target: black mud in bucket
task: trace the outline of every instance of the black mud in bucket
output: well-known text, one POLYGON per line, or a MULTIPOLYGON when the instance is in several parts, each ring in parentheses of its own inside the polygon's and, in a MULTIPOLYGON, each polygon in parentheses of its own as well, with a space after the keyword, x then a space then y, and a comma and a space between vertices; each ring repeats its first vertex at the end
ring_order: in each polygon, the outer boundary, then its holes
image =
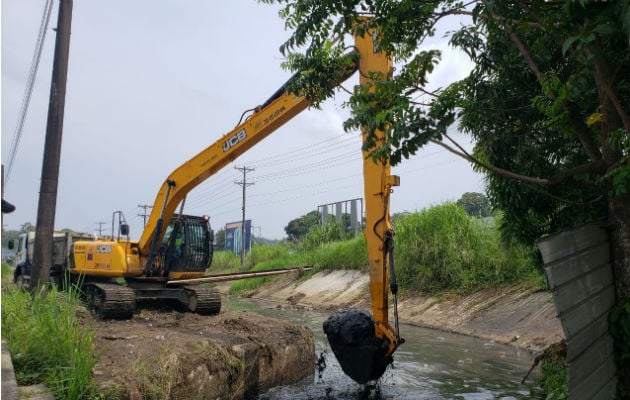
POLYGON ((375 326, 374 321, 370 315, 364 311, 357 309, 346 309, 330 316, 323 324, 323 329, 327 336, 330 345, 344 373, 358 383, 363 384, 380 378, 392 361, 391 357, 385 357, 389 344, 389 340, 377 338, 375 334, 375 326))

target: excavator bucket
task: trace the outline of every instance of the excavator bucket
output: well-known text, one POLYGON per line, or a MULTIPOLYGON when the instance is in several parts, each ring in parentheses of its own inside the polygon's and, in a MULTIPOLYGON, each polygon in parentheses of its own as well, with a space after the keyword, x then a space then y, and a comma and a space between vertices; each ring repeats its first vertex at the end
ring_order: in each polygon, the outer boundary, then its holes
POLYGON ((357 309, 347 309, 332 315, 324 322, 323 327, 331 347, 344 373, 358 383, 363 384, 381 377, 392 360, 391 356, 385 357, 389 344, 389 340, 378 338, 375 334, 375 328, 374 321, 370 315, 364 311, 357 309))

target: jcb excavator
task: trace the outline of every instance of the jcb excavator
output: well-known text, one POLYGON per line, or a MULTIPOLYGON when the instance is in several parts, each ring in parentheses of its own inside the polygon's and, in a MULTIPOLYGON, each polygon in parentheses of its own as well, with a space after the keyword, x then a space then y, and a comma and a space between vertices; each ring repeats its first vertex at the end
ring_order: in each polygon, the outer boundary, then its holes
MULTIPOLYGON (((191 311, 204 314, 217 314, 221 306, 220 295, 213 288, 193 283, 199 278, 203 278, 212 258, 212 232, 207 218, 182 214, 186 195, 198 185, 234 160, 310 105, 309 100, 288 92, 285 85, 230 132, 173 171, 163 183, 154 201, 152 211, 139 241, 131 241, 128 235, 128 227, 120 217, 117 237, 105 240, 75 242, 68 271, 74 277, 80 277, 89 306, 104 318, 130 318, 134 312, 136 300, 176 298, 191 311), (123 278, 126 284, 119 283, 123 278)), ((397 314, 395 306, 396 285, 393 273, 393 231, 389 214, 389 198, 393 187, 399 184, 398 177, 390 175, 389 163, 376 163, 364 154, 364 191, 366 207, 366 225, 365 234, 369 256, 370 286, 373 320, 368 316, 368 323, 358 327, 357 321, 362 317, 353 313, 340 315, 329 323, 327 333, 333 349, 346 373, 360 383, 380 377, 391 359, 392 354, 402 342, 398 332, 397 314), (388 321, 388 281, 394 294, 395 328, 388 321), (370 340, 360 342, 347 337, 345 323, 350 323, 353 335, 370 340)), ((370 32, 356 39, 355 50, 350 54, 352 67, 344 72, 342 80, 333 83, 337 85, 359 70, 361 84, 368 83, 375 72, 381 75, 381 79, 387 79, 393 72, 391 60, 386 54, 376 53, 370 32)))

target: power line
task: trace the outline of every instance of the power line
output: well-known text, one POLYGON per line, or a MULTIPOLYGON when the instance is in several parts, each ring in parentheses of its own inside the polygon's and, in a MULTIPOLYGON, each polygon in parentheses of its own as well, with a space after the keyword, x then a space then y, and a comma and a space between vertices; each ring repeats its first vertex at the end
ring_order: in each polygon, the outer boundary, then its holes
POLYGON ((30 68, 24 95, 19 114, 17 127, 11 145, 10 155, 5 178, 5 184, 9 181, 22 134, 25 120, 28 110, 40 60, 44 42, 52 10, 53 0, 48 0, 45 4, 39 31, 35 47, 35 50, 30 68))

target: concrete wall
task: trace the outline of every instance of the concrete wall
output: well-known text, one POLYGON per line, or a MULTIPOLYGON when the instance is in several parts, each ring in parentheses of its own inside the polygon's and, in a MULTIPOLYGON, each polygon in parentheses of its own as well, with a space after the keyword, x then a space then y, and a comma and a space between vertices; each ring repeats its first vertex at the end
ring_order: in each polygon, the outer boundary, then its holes
POLYGON ((617 383, 613 341, 608 332, 608 315, 615 302, 615 295, 607 232, 594 224, 591 224, 543 238, 537 243, 542 254, 557 310, 565 333, 567 349, 569 400, 615 399, 617 383))

